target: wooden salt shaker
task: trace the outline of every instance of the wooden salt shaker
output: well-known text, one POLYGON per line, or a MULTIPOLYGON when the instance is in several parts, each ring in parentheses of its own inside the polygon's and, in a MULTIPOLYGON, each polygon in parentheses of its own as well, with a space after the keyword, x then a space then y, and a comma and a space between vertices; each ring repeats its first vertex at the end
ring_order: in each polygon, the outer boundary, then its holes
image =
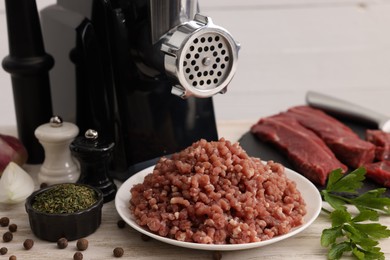
POLYGON ((113 154, 114 147, 114 143, 99 139, 98 132, 94 130, 90 129, 86 131, 85 136, 81 136, 75 139, 70 145, 71 153, 79 160, 81 172, 79 182, 90 185, 102 191, 104 202, 110 201, 114 199, 116 194, 117 188, 116 186, 110 177, 109 172, 109 164, 113 154))
POLYGON ((76 183, 80 176, 80 171, 76 161, 72 158, 69 146, 70 144, 78 134, 79 130, 77 126, 68 122, 64 122, 59 116, 53 116, 50 120, 50 122, 42 125, 37 128, 34 133, 36 137, 44 148, 45 158, 38 174, 38 180, 39 184, 45 183, 49 185, 61 183, 76 183))

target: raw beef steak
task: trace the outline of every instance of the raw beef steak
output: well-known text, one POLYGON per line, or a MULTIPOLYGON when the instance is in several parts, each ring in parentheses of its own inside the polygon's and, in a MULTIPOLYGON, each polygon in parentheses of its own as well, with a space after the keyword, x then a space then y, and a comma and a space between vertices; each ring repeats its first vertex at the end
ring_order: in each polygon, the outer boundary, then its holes
POLYGON ((288 115, 296 119, 300 124, 316 133, 327 145, 334 153, 339 160, 345 164, 354 168, 373 162, 375 155, 375 146, 371 143, 361 139, 348 127, 336 119, 326 114, 320 110, 312 108, 308 106, 299 106, 288 109, 287 113, 288 115))
POLYGON ((366 170, 367 170, 366 176, 371 179, 380 184, 386 187, 390 187, 390 161, 380 161, 382 162, 378 162, 365 165, 366 170))
POLYGON ((311 131, 299 124, 297 120, 282 113, 282 114, 260 119, 259 122, 251 127, 251 132, 257 136, 261 141, 270 142, 286 154, 289 160, 296 170, 305 176, 315 184, 325 185, 328 176, 331 171, 338 168, 342 168, 344 172, 348 168, 340 162, 334 155, 333 153, 319 137, 311 131))
POLYGON ((390 160, 390 133, 387 133, 380 130, 367 130, 366 133, 366 140, 372 143, 376 146, 376 150, 375 154, 376 160, 381 161, 386 160, 390 160))

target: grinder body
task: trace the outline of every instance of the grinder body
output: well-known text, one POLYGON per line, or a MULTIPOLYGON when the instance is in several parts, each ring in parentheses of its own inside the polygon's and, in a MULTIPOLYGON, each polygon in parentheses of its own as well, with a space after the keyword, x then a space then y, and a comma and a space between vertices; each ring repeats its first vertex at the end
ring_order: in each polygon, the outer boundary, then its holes
POLYGON ((218 139, 212 98, 213 94, 224 92, 236 66, 238 46, 222 28, 213 26, 207 17, 201 16, 194 20, 199 11, 197 1, 95 0, 91 1, 58 0, 57 4, 42 11, 42 20, 43 34, 47 51, 53 55, 56 63, 51 75, 52 83, 51 88, 54 113, 61 115, 68 121, 74 120, 79 127, 81 133, 90 128, 96 129, 102 137, 115 143, 112 170, 112 176, 123 181, 134 173, 156 162, 159 157, 179 151, 200 139, 214 140, 218 139), (209 36, 216 48, 222 45, 226 56, 213 55, 213 50, 204 51, 205 44, 199 42, 203 36, 209 36), (221 68, 212 69, 218 58, 227 60, 221 68), (202 53, 196 51, 202 46, 202 53), (196 38, 200 44, 195 44, 196 38), (66 39, 60 40, 63 35, 66 39))

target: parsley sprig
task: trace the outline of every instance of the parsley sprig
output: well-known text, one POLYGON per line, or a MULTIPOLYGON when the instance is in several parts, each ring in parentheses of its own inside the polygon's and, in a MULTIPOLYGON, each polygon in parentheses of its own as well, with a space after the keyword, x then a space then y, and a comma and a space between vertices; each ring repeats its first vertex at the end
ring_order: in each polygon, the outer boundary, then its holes
POLYGON ((361 167, 344 176, 340 168, 331 172, 325 189, 321 191, 322 198, 329 203, 333 210, 329 210, 324 208, 322 210, 330 215, 331 227, 323 230, 321 238, 321 245, 329 248, 328 255, 328 259, 340 259, 346 253, 350 253, 358 259, 384 259, 384 255, 379 246, 379 239, 390 237, 390 229, 378 222, 380 213, 390 215, 390 198, 382 196, 387 189, 383 188, 374 189, 359 195, 358 190, 362 187, 366 172, 365 168, 361 167))

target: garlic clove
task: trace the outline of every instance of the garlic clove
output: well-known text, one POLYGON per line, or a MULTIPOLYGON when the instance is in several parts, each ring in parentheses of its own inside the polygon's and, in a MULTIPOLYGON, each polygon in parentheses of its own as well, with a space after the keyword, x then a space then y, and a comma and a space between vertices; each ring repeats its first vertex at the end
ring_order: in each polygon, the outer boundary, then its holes
POLYGON ((34 190, 34 182, 31 176, 24 170, 20 166, 13 162, 10 162, 5 169, 0 179, 0 203, 14 204, 19 203, 25 200, 34 190))

